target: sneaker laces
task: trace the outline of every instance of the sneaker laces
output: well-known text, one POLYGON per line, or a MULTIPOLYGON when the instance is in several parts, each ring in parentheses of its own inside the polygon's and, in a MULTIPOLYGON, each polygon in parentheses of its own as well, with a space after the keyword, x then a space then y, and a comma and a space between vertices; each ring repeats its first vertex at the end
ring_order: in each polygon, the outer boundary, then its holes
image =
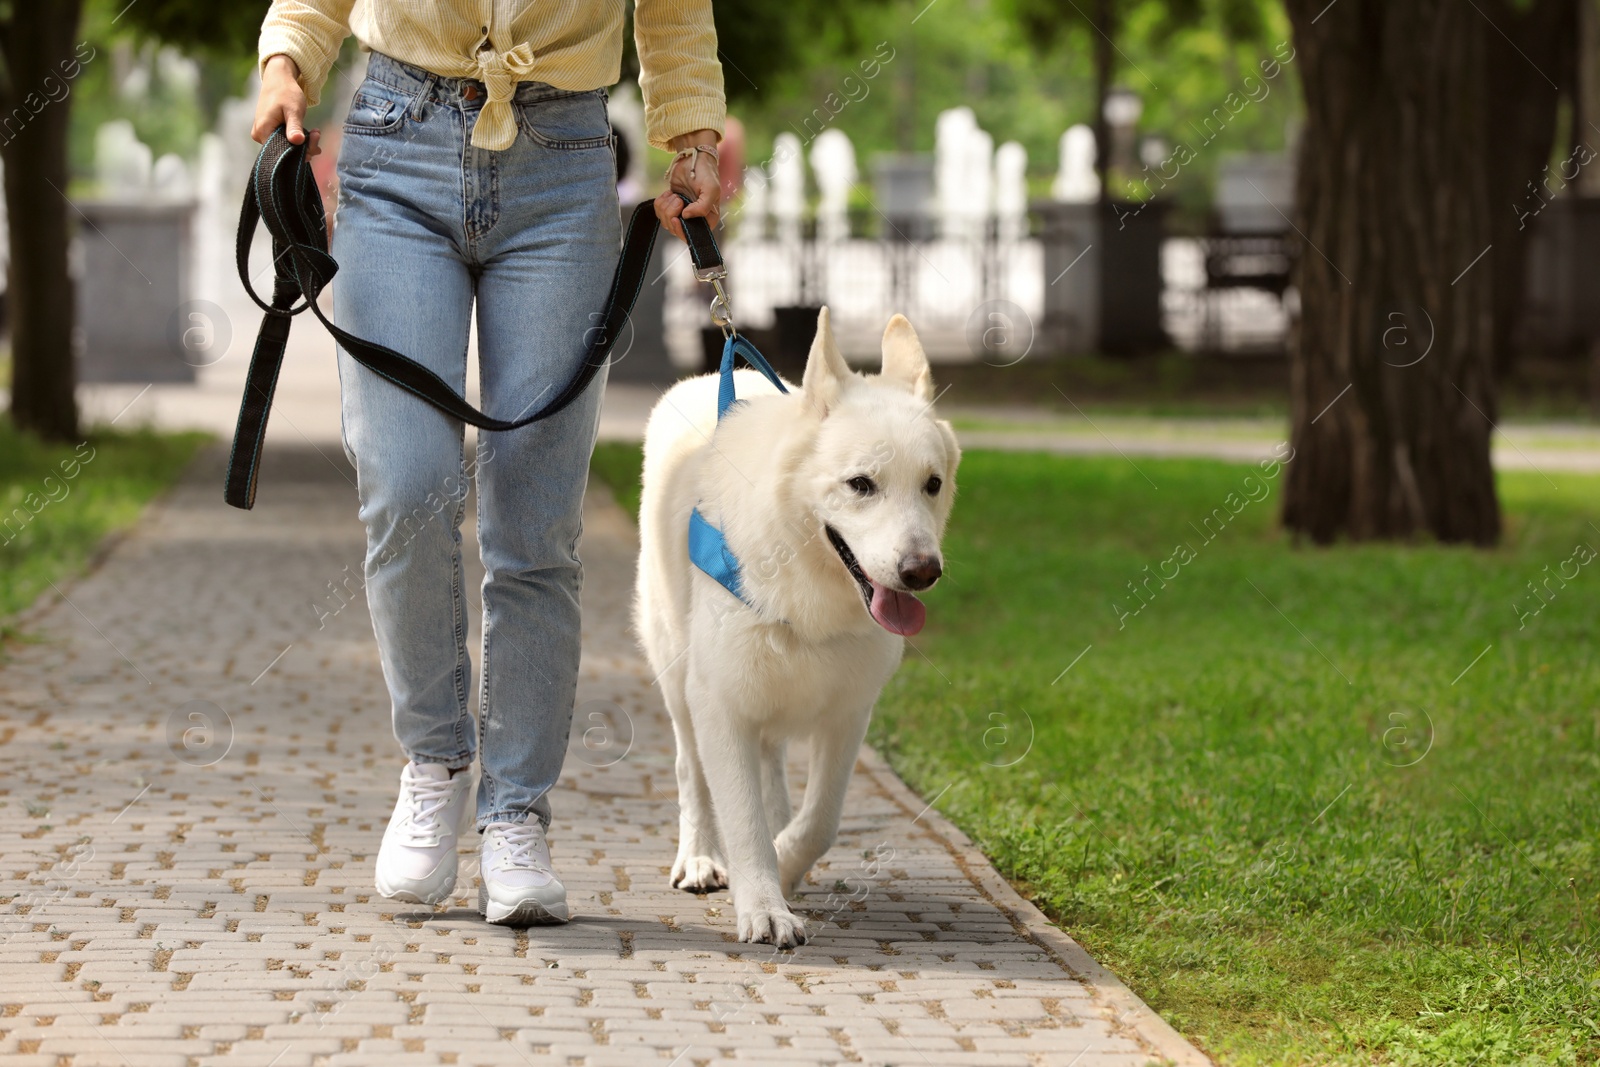
POLYGON ((454 776, 442 781, 420 777, 408 777, 404 783, 403 799, 409 808, 404 817, 403 825, 412 845, 431 844, 447 830, 439 816, 456 792, 454 776))
POLYGON ((543 827, 536 821, 531 823, 499 825, 494 828, 504 849, 497 849, 493 870, 522 869, 549 873, 549 867, 535 851, 544 840, 543 827))

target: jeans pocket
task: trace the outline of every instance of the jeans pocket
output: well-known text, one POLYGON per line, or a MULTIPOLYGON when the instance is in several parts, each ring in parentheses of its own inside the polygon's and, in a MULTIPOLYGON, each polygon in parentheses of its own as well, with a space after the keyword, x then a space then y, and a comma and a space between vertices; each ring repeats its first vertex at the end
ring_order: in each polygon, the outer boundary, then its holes
POLYGON ((412 100, 406 93, 370 79, 363 83, 354 96, 343 126, 345 133, 373 136, 387 135, 400 129, 405 123, 412 100))
POLYGON ((544 147, 561 150, 582 150, 609 147, 612 134, 603 90, 572 93, 515 105, 518 125, 531 140, 544 147))

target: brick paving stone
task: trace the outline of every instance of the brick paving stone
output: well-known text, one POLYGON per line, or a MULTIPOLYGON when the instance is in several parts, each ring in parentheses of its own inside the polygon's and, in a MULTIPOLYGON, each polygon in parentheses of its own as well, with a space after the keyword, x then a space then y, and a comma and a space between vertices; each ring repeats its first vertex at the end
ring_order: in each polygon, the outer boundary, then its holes
POLYGON ((7 646, 0 688, 0 1054, 7 1066, 338 1067, 433 1065, 928 1064, 1111 1067, 1208 1061, 1009 887, 963 835, 904 786, 872 751, 862 752, 839 840, 797 898, 814 939, 794 954, 738 943, 728 894, 690 895, 667 887, 677 825, 670 725, 627 629, 635 542, 631 525, 602 489, 591 492, 585 515, 584 651, 577 716, 550 841, 577 916, 568 927, 513 930, 486 926, 476 914, 475 839, 464 843, 457 896, 435 909, 383 901, 372 889, 372 861, 395 794, 399 763, 365 601, 356 582, 364 549, 350 470, 335 448, 269 449, 257 509, 243 514, 220 502, 224 450, 214 447, 81 577, 44 598, 19 621, 38 641, 7 646))

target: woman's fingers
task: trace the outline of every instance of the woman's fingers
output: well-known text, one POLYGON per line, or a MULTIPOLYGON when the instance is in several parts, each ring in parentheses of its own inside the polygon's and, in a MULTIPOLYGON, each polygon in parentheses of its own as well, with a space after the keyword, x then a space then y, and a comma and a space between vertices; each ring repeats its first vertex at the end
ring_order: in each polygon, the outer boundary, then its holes
POLYGON ((691 178, 687 161, 674 166, 671 177, 671 189, 656 199, 656 213, 663 226, 671 233, 681 239, 685 239, 680 218, 704 217, 712 229, 716 228, 720 219, 720 178, 714 162, 702 159, 691 178), (689 196, 692 202, 685 204, 682 196, 689 196))
POLYGON ((252 139, 258 143, 265 143, 275 128, 282 123, 281 108, 269 102, 263 93, 262 99, 258 101, 258 107, 252 129, 252 139))
POLYGON ((678 193, 670 190, 655 198, 655 212, 661 225, 676 237, 683 239, 684 235, 679 217, 683 212, 685 205, 678 193))
POLYGON ((720 212, 716 197, 712 195, 702 191, 691 204, 685 205, 682 211, 682 217, 703 217, 714 230, 717 225, 720 212))
POLYGON ((306 95, 298 80, 298 70, 288 57, 279 55, 271 58, 264 69, 252 132, 253 140, 263 144, 279 126, 284 126, 290 143, 301 144, 306 140, 304 121, 307 108, 306 95))
POLYGON ((255 142, 264 144, 280 126, 286 127, 286 136, 291 143, 297 144, 308 142, 307 156, 315 156, 321 153, 320 131, 314 129, 309 131, 305 130, 303 124, 303 110, 298 114, 293 114, 280 107, 262 108, 252 127, 252 137, 255 142))

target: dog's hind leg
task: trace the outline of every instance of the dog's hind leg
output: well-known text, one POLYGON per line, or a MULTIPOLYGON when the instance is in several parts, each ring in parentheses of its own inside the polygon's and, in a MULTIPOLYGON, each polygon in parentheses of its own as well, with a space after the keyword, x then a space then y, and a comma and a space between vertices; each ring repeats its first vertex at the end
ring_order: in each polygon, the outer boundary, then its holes
POLYGON ((769 943, 786 949, 806 941, 803 921, 789 910, 779 886, 777 858, 768 826, 763 800, 760 739, 753 725, 739 715, 722 694, 691 686, 696 714, 696 737, 716 811, 720 839, 725 847, 740 941, 769 943))
POLYGON ((791 821, 792 811, 787 778, 787 741, 780 739, 764 739, 761 748, 762 793, 769 835, 775 838, 791 821))
POLYGON ((704 892, 727 887, 729 878, 721 861, 710 791, 705 777, 683 688, 684 671, 681 667, 669 678, 663 680, 663 694, 671 716, 676 744, 675 764, 680 818, 678 849, 669 884, 690 892, 704 892))
POLYGON ((810 765, 800 811, 777 838, 775 846, 779 862, 780 882, 787 897, 793 894, 809 869, 832 845, 836 837, 849 782, 870 715, 870 706, 839 721, 836 729, 819 731, 813 735, 810 765))

